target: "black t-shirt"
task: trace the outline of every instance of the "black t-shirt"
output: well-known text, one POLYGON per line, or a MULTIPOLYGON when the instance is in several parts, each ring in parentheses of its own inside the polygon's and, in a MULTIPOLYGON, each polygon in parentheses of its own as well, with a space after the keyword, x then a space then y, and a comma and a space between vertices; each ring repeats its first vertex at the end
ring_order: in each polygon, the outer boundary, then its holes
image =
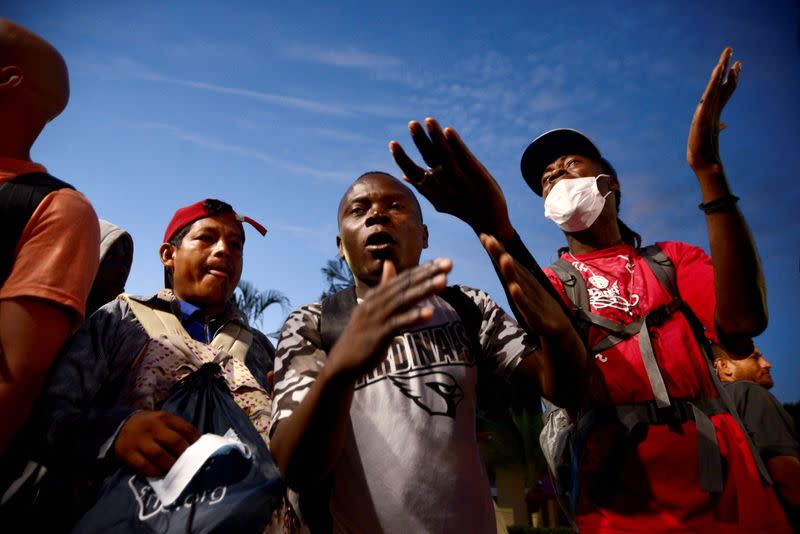
POLYGON ((757 383, 749 381, 738 381, 722 383, 733 399, 737 410, 757 450, 765 462, 775 456, 792 456, 800 458, 800 445, 798 441, 793 419, 774 396, 757 383))
MULTIPOLYGON (((774 456, 791 456, 800 458, 800 448, 793 419, 776 398, 761 385, 750 381, 723 382, 726 390, 732 397, 739 415, 758 452, 765 463, 774 456)), ((800 510, 791 508, 781 497, 780 493, 776 492, 784 508, 790 523, 796 532, 800 532, 800 510)))

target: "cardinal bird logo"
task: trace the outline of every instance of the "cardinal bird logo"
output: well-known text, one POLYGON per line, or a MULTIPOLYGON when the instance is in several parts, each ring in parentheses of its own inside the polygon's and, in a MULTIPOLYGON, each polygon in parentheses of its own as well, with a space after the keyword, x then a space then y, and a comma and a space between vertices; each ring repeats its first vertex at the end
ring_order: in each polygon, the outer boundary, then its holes
POLYGON ((412 401, 431 415, 440 415, 455 418, 457 406, 464 397, 463 391, 453 376, 447 373, 425 370, 426 371, 408 375, 390 375, 389 379, 400 389, 405 396, 409 397, 412 401))

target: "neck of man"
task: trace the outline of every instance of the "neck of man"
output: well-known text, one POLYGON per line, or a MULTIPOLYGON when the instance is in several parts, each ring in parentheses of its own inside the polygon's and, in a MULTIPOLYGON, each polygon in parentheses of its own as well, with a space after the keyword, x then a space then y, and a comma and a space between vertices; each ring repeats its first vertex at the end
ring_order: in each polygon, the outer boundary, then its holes
POLYGON ((569 249, 572 254, 583 254, 590 253, 612 247, 623 243, 621 233, 615 212, 612 217, 606 217, 604 213, 594 224, 587 229, 577 232, 565 232, 569 249))
POLYGON ((32 118, 32 112, 26 116, 25 112, 30 108, 20 105, 19 107, 10 109, 7 105, 0 108, 0 115, 4 120, 4 124, 17 126, 0 130, 0 157, 8 158, 25 161, 31 161, 30 152, 32 146, 45 126, 44 122, 32 118))
POLYGON ((179 300, 197 307, 199 312, 205 320, 212 320, 221 317, 224 313, 227 307, 227 301, 219 305, 210 305, 193 301, 189 299, 183 298, 173 291, 174 296, 179 300))
POLYGON ((24 143, 16 143, 12 140, 0 139, 0 157, 30 162, 31 161, 30 154, 30 146, 24 143))
POLYGON ((380 280, 376 281, 376 282, 360 280, 357 278, 354 279, 355 285, 355 292, 357 298, 363 299, 368 291, 380 284, 380 280))

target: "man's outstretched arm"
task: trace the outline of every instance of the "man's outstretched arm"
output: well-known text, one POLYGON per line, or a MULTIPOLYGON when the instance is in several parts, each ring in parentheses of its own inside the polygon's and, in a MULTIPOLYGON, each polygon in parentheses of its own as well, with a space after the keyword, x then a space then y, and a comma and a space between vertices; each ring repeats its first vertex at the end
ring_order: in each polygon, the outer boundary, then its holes
POLYGON ((722 344, 736 354, 748 354, 753 351, 749 338, 763 332, 767 325, 768 318, 764 277, 753 239, 743 215, 738 208, 725 175, 719 152, 719 133, 723 127, 720 118, 722 110, 737 87, 741 70, 741 63, 737 61, 728 69, 733 50, 726 47, 712 73, 709 82, 693 116, 687 144, 687 160, 698 179, 702 195, 701 208, 705 213, 714 272, 717 307, 715 317, 722 344))
POLYGON ((390 142, 390 149, 405 178, 441 212, 452 214, 468 224, 475 232, 494 261, 494 265, 517 320, 531 334, 540 338, 542 349, 538 357, 525 365, 532 368, 527 370, 537 376, 544 396, 556 402, 577 403, 588 360, 587 352, 571 322, 571 316, 546 276, 520 239, 510 221, 506 202, 500 187, 480 161, 475 157, 453 129, 449 128, 442 130, 434 118, 425 120, 428 133, 415 121, 409 122, 409 129, 413 140, 424 160, 431 168, 427 171, 416 165, 397 142, 390 142))

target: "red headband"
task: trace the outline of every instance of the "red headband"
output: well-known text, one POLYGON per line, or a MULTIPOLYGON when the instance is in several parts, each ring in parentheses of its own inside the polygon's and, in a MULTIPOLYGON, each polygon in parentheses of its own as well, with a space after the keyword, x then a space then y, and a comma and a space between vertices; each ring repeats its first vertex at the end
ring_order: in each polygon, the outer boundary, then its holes
POLYGON ((212 212, 207 209, 206 205, 206 199, 191 205, 181 208, 176 211, 168 225, 165 233, 163 242, 169 242, 180 229, 198 220, 208 217, 230 213, 240 222, 246 222, 255 228, 262 236, 267 233, 267 229, 262 225, 249 217, 240 215, 234 211, 212 212))

